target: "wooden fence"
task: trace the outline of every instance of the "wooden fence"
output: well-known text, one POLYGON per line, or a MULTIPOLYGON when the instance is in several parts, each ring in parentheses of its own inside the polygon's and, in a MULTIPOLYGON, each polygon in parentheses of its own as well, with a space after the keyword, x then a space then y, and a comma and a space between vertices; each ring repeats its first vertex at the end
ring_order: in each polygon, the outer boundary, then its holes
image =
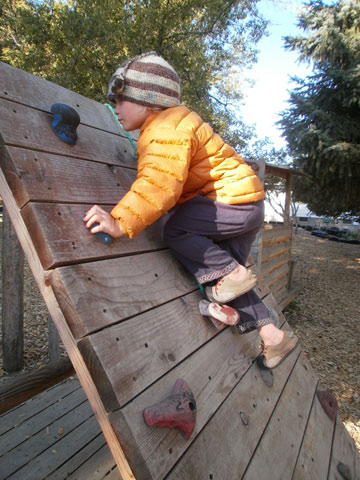
POLYGON ((294 299, 294 290, 292 287, 292 278, 294 265, 294 261, 291 257, 292 233, 292 227, 288 225, 265 225, 262 234, 262 252, 260 269, 267 284, 282 310, 294 299))

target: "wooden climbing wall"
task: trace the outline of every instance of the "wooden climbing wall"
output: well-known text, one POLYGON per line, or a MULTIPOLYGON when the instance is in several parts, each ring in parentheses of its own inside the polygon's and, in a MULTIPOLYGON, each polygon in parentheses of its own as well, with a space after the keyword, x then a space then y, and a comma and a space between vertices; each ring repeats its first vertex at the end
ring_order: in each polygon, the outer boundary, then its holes
MULTIPOLYGON (((0 63, 1 90, 0 95, 1 169, 0 192, 38 285, 113 455, 123 479, 203 479, 322 478, 329 471, 335 423, 328 418, 316 399, 318 381, 299 346, 275 372, 272 387, 267 387, 254 360, 258 353, 259 338, 256 332, 241 336, 230 328, 219 331, 197 310, 200 294, 194 281, 174 259, 161 242, 156 224, 134 240, 122 239, 104 247, 84 227, 82 219, 88 208, 96 202, 109 211, 128 189, 136 174, 132 147, 127 138, 121 135, 117 123, 109 110, 102 105, 41 79, 0 63), (159 402, 169 394, 178 378, 184 379, 191 388, 197 403, 197 426, 189 440, 178 431, 165 428, 148 428, 143 419, 143 409, 159 402), (70 146, 60 141, 52 131, 50 109, 53 103, 64 103, 76 109, 81 118, 76 145, 70 146), (309 457, 314 438, 321 446, 309 457), (319 471, 317 477, 305 476, 315 468, 319 471), (321 423, 321 439, 314 426, 321 423)), ((257 291, 268 307, 274 321, 288 328, 277 304, 260 276, 257 291)))

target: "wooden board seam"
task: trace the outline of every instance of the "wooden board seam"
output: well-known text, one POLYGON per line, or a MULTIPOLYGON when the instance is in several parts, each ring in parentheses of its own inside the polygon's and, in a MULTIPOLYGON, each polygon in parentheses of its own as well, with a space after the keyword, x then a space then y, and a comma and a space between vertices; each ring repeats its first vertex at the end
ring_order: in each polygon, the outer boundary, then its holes
MULTIPOLYGON (((299 361, 302 351, 303 350, 299 349, 298 355, 296 360, 293 365, 290 371, 286 381, 284 384, 280 394, 277 400, 274 405, 273 412, 275 411, 282 395, 282 394, 286 387, 294 369, 299 361)), ((258 440, 258 443, 251 456, 248 461, 248 463, 244 472, 243 476, 244 478, 252 461, 256 454, 256 452, 266 430, 271 420, 272 416, 272 413, 269 418, 264 427, 264 429, 258 440)))
MULTIPOLYGON (((21 105, 28 108, 44 113, 51 114, 49 111, 43 108, 37 107, 33 105, 30 105, 21 101, 17 100, 13 98, 9 98, 7 95, 3 95, 1 90, 0 93, 0 98, 15 104, 21 105)), ((81 124, 90 128, 93 128, 99 131, 104 131, 102 132, 110 133, 116 136, 118 136, 128 141, 128 138, 125 133, 124 134, 119 126, 119 131, 116 133, 112 131, 107 130, 103 128, 97 127, 88 123, 80 121, 80 125, 81 124)), ((111 112, 107 109, 109 113, 111 112)), ((117 125, 115 122, 113 124, 117 125)), ((104 108, 106 108, 105 106, 104 104, 104 108)))
POLYGON ((306 433, 308 426, 310 418, 311 411, 313 407, 316 398, 316 394, 319 382, 319 380, 318 380, 315 387, 313 395, 313 397, 307 417, 305 426, 301 440, 297 454, 297 456, 296 461, 294 465, 292 478, 296 470, 300 454, 303 444, 306 433))

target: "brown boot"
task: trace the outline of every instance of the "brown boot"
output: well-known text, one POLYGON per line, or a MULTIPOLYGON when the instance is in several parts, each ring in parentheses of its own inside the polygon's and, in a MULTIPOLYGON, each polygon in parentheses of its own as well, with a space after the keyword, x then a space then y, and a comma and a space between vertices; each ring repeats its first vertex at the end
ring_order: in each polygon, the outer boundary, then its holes
POLYGON ((282 341, 277 345, 262 345, 264 359, 263 363, 266 368, 272 369, 276 367, 281 364, 284 359, 292 352, 298 343, 298 339, 293 332, 289 331, 284 331, 284 337, 282 341))

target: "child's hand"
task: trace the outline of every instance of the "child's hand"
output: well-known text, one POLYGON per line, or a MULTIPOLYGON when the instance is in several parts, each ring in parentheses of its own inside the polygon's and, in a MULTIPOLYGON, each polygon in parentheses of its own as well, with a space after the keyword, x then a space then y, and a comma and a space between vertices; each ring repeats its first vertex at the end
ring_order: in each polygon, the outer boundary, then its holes
POLYGON ((95 223, 99 224, 90 230, 92 234, 100 232, 104 232, 114 238, 118 238, 124 235, 124 233, 121 227, 119 222, 115 219, 108 213, 100 207, 98 205, 94 205, 86 214, 82 221, 86 222, 86 228, 90 228, 95 223))

